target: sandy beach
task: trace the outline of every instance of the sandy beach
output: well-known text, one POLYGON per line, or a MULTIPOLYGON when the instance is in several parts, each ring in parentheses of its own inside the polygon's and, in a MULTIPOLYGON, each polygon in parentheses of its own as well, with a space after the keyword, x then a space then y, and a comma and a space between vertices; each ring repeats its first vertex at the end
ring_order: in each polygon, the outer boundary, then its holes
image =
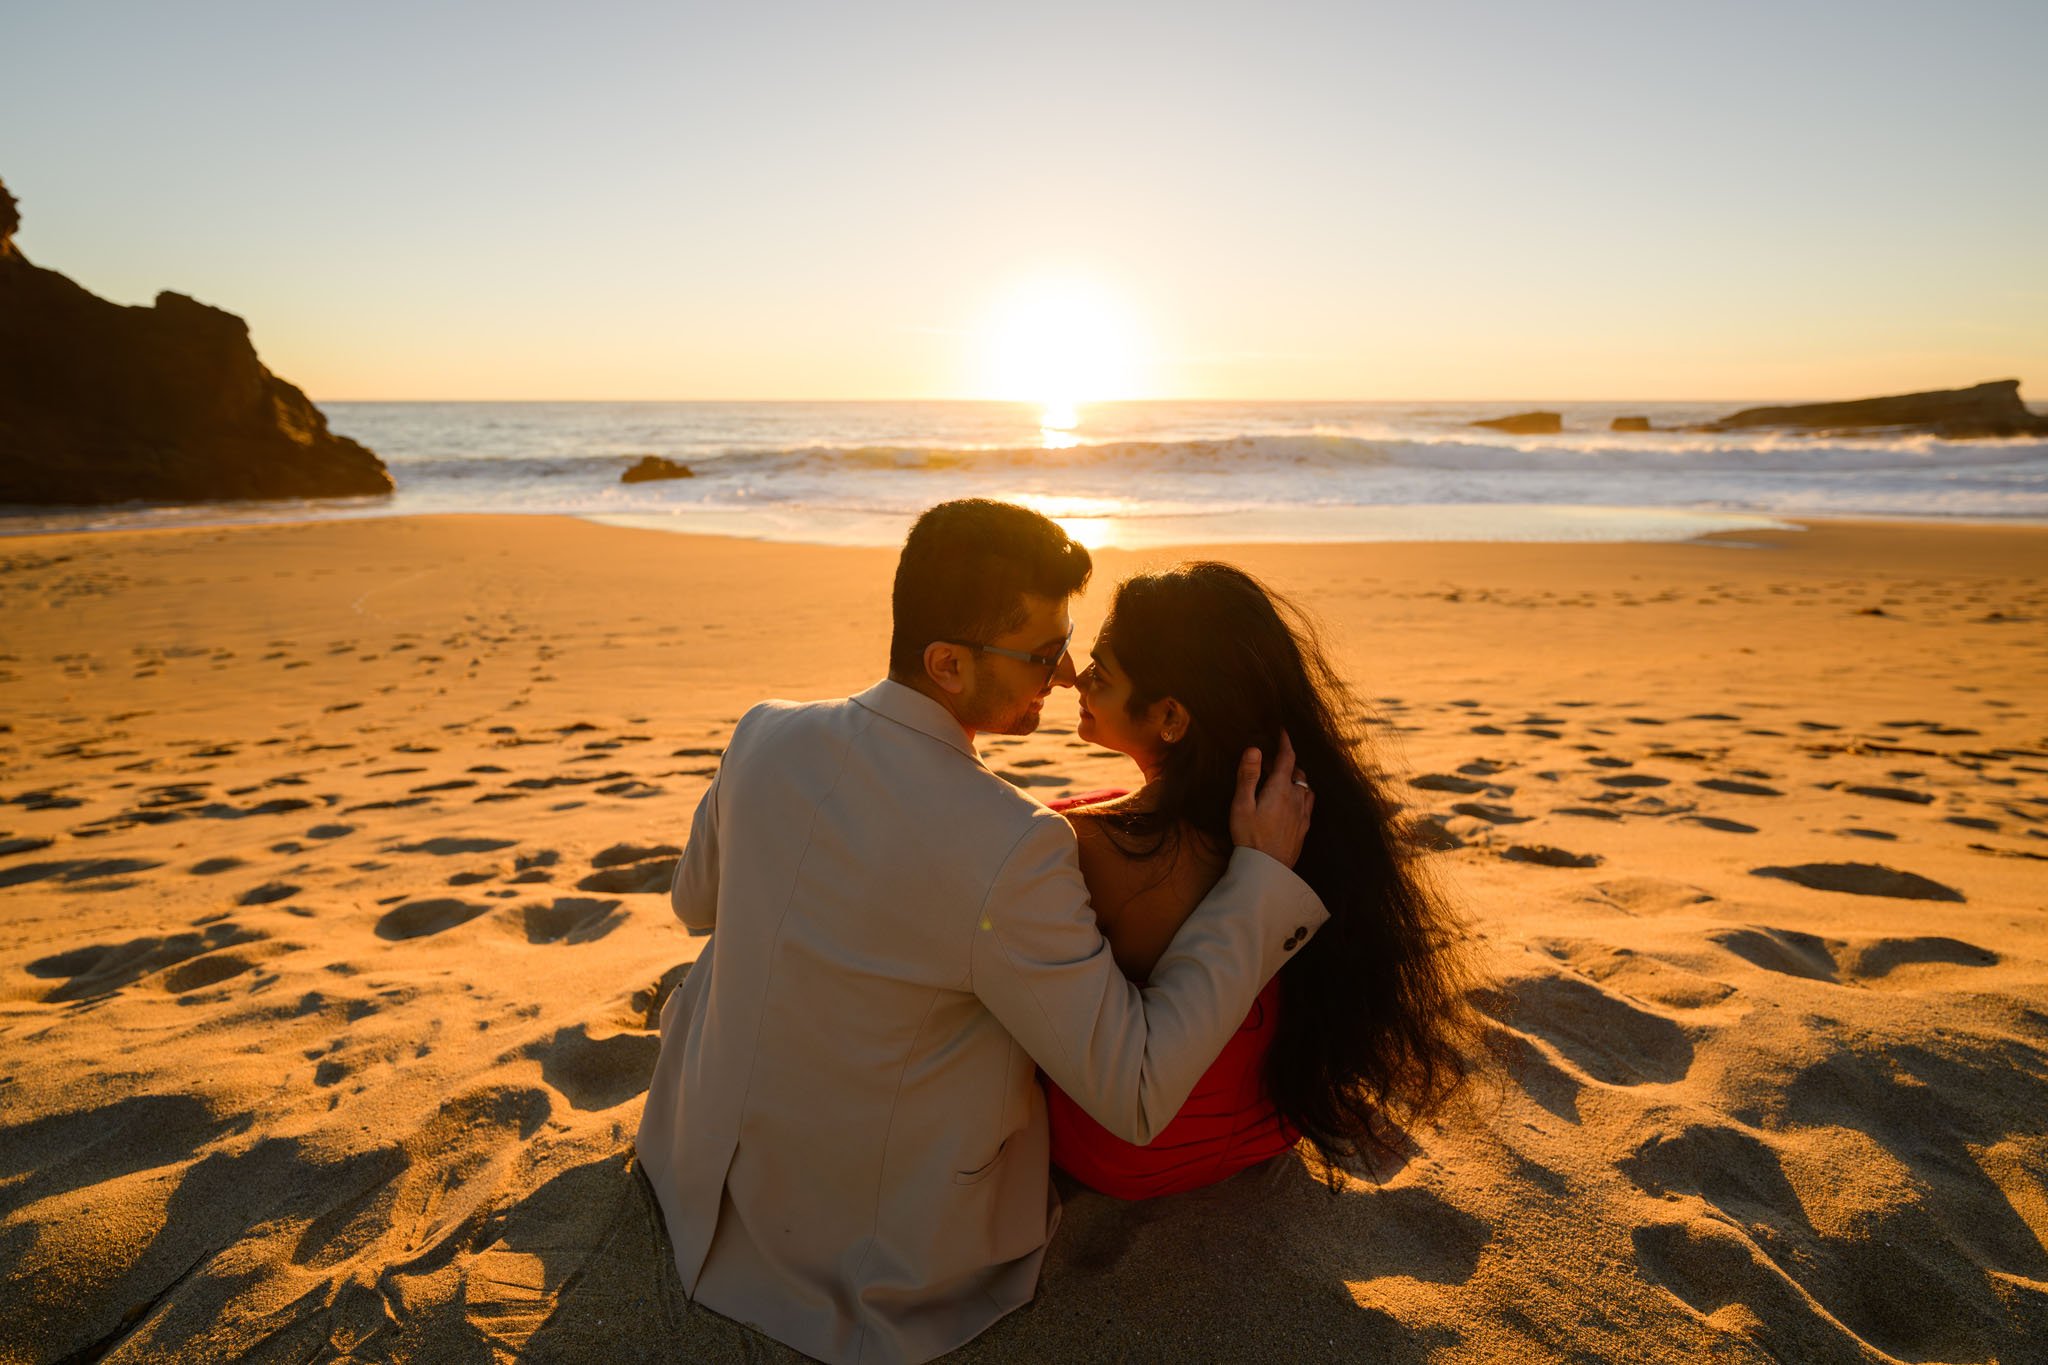
MULTIPOLYGON (((8 538, 0 562, 0 1362, 411 1359, 760 1360, 793 1356, 682 1298, 651 1201, 628 1166, 661 1002, 701 947, 668 913, 668 875, 734 719, 759 698, 844 696, 883 672, 893 552, 694 538, 551 517, 454 516, 8 538)), ((1076 638, 1091 639, 1110 583, 1141 565, 1197 556, 1238 561, 1312 609, 1363 700, 1434 868, 1487 943, 1502 1067, 1458 1115, 1413 1135, 1407 1158, 1324 1191, 1297 1157, 1189 1195, 1130 1205, 1073 1189, 1035 1301, 959 1353, 959 1360, 1972 1361, 2048 1360, 2048 529, 1836 522, 1680 544, 1263 546, 1099 555, 1076 638)), ((1074 695, 1058 694, 1038 735, 983 743, 990 767, 1047 798, 1130 780, 1122 761, 1073 738, 1074 695)))

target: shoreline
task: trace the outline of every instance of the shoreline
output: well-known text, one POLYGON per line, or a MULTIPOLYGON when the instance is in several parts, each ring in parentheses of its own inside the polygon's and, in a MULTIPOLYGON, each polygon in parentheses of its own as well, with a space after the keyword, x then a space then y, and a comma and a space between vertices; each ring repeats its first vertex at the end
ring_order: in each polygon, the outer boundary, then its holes
MULTIPOLYGON (((1149 554, 1178 549, 1380 546, 1636 546, 1711 543, 1732 536, 1778 534, 1821 527, 1919 529, 2048 530, 2048 518, 1751 512, 1699 513, 1703 516, 1751 517, 1775 524, 1750 528, 1700 531, 1688 536, 1625 538, 1490 538, 1478 537, 1243 539, 1209 536, 1131 544, 1089 545, 1090 549, 1149 554)), ((167 521, 161 524, 94 527, 13 527, 0 515, 0 542, 73 537, 89 538, 185 531, 192 532, 306 527, 357 522, 507 518, 544 521, 552 519, 694 539, 700 538, 754 544, 846 549, 892 548, 896 542, 853 542, 725 533, 698 525, 664 527, 659 517, 594 513, 502 509, 474 511, 364 511, 325 516, 252 516, 223 520, 167 521)), ((1691 515, 1682 509, 1647 507, 1575 507, 1568 509, 1599 512, 1691 515)), ((706 515, 715 518, 748 516, 748 512, 720 510, 706 515)), ((1393 505, 1361 511, 1409 510, 1393 505)), ((1064 523, 1090 518, 1056 518, 1064 523)))

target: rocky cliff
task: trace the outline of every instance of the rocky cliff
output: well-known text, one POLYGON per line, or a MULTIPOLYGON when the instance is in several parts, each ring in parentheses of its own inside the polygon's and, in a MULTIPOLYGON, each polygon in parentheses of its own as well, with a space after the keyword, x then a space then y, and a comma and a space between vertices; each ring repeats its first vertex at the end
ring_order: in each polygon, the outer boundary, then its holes
POLYGON ((257 358, 242 319, 177 293, 161 292, 151 308, 120 306, 98 298, 64 276, 30 263, 12 240, 20 221, 15 201, 0 184, 0 504, 82 504, 371 495, 389 493, 394 485, 382 462, 364 446, 329 432, 325 418, 299 389, 270 373, 257 358))
POLYGON ((1991 381, 1962 389, 1932 391, 1853 401, 1747 409, 1718 420, 1703 429, 1717 431, 1762 427, 1787 427, 1811 430, 1850 430, 1875 427, 1904 428, 1950 438, 2048 435, 2048 419, 2033 414, 2019 398, 2019 380, 1991 381))

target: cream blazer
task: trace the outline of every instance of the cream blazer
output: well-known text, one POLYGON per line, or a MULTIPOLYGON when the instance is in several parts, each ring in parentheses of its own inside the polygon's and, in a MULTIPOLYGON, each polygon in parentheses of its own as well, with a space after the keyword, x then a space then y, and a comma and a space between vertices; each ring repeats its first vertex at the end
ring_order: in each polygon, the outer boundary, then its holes
POLYGON ((678 918, 712 940, 661 1011, 661 1047, 635 1146, 664 1214, 682 1284, 694 1300, 826 1362, 921 1362, 963 1343, 1030 1299, 1060 1209, 1049 1180, 1047 1120, 1035 1064, 1111 1132, 1143 1144, 1173 1117, 1270 977, 1327 916, 1319 899, 1289 869, 1253 850, 1237 849, 1221 882, 1187 921, 1142 990, 1124 980, 1094 922, 1068 822, 987 770, 947 710, 911 688, 887 680, 851 699, 811 704, 763 703, 743 717, 698 812, 671 891, 678 918))

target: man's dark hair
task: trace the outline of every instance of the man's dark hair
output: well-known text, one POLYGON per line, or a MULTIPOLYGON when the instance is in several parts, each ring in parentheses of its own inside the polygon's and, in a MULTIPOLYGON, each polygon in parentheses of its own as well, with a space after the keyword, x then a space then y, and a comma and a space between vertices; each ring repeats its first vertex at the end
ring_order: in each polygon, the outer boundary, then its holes
POLYGON ((1021 625, 1026 615, 1025 594, 1060 599, 1081 591, 1093 570, 1091 556, 1053 521, 1022 506, 986 499, 967 499, 941 503, 925 511, 913 525, 900 555, 892 591, 893 624, 889 664, 891 675, 906 679, 922 678, 924 649, 939 640, 986 642, 1021 625))

